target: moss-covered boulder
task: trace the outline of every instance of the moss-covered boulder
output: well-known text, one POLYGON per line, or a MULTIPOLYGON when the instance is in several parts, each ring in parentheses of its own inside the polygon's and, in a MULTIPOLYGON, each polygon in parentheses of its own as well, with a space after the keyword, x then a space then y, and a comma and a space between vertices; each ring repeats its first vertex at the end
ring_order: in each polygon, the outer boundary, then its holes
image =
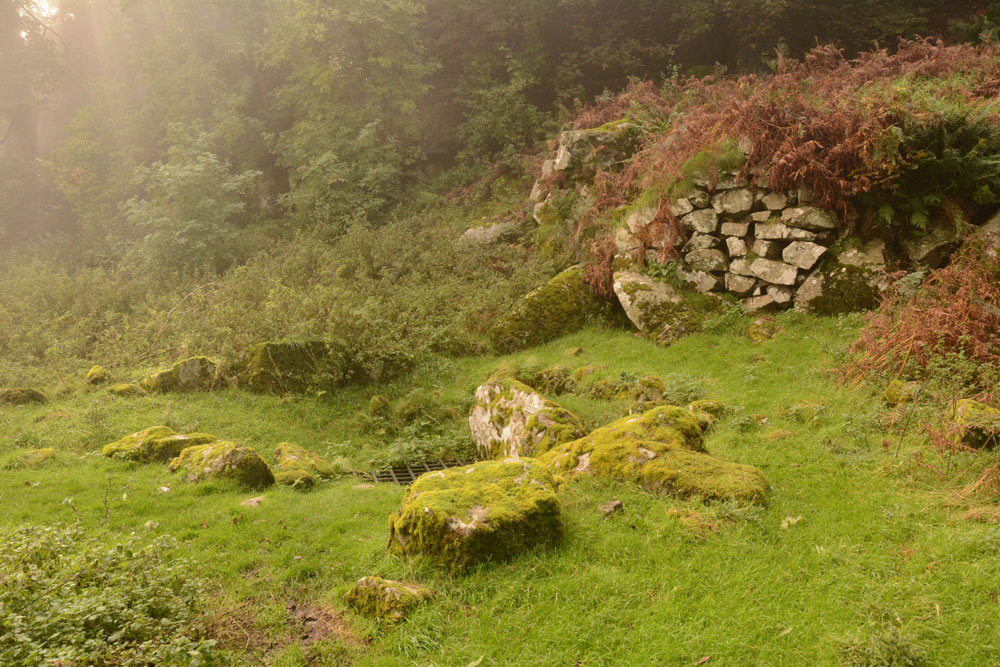
POLYGON ((59 459, 54 448, 42 448, 40 449, 24 450, 15 452, 5 457, 0 465, 0 469, 4 469, 11 470, 16 469, 39 468, 56 462, 59 459))
POLYGON ((110 381, 110 375, 101 365, 94 365, 88 372, 86 375, 85 380, 87 384, 96 385, 106 383, 110 381))
POLYGON ((584 273, 582 266, 574 266, 562 272, 545 284, 523 297, 508 314, 499 319, 490 332, 491 341, 496 349, 502 352, 509 352, 541 344, 581 329, 589 317, 600 312, 601 304, 583 282, 584 273))
POLYGON ((481 456, 488 459, 501 458, 512 456, 536 456, 554 446, 577 439, 583 435, 583 425, 575 415, 515 379, 506 378, 487 382, 475 391, 475 402, 469 416, 469 422, 473 439, 481 456))
POLYGON ((147 391, 157 393, 208 390, 212 389, 216 380, 217 363, 207 357, 200 356, 183 360, 174 364, 169 368, 155 372, 140 382, 140 386, 147 391))
POLYGON ((143 463, 166 462, 177 456, 186 448, 216 442, 215 436, 201 433, 179 434, 165 426, 155 426, 133 433, 103 447, 102 454, 107 457, 143 463))
POLYGON ((434 559, 453 570, 461 572, 478 563, 505 559, 537 545, 556 540, 561 534, 560 507, 553 478, 545 467, 535 459, 510 458, 500 461, 486 461, 467 466, 423 474, 409 487, 403 499, 401 509, 390 517, 388 549, 399 556, 423 555, 434 559))
POLYGON ((775 337, 779 331, 779 327, 777 321, 774 317, 766 316, 756 317, 748 326, 745 333, 747 337, 750 341, 758 344, 775 337))
POLYGON ((4 405, 21 406, 36 403, 46 403, 46 397, 40 392, 36 390, 27 388, 0 388, 0 405, 4 405))
POLYGON ((349 361, 345 350, 339 345, 324 341, 279 341, 258 343, 249 348, 238 365, 237 372, 241 386, 259 393, 284 392, 300 392, 317 389, 329 389, 343 382, 349 374, 349 361))
POLYGON ((694 416, 684 408, 664 405, 641 415, 626 417, 595 431, 586 437, 551 450, 541 456, 541 460, 556 474, 571 477, 585 473, 625 480, 639 484, 653 491, 673 495, 681 498, 698 497, 708 500, 735 500, 746 503, 765 503, 768 484, 762 473, 754 467, 727 462, 707 454, 703 443, 702 430, 694 416))
POLYGON ((1000 410, 980 402, 967 399, 963 399, 956 403, 952 421, 955 441, 975 449, 994 448, 1000 445, 1000 410))
POLYGON ((383 579, 379 577, 367 576, 360 579, 344 596, 345 604, 367 618, 387 620, 393 622, 401 621, 418 606, 434 597, 434 591, 420 585, 383 579))
POLYGON ((343 466, 331 463, 316 453, 297 445, 285 442, 277 445, 274 451, 275 469, 282 472, 305 471, 320 479, 332 479, 347 473, 343 466))
POLYGON ((884 390, 882 396, 886 403, 892 406, 897 406, 912 402, 915 398, 917 393, 917 384, 903 381, 897 379, 889 383, 884 390))
POLYGON ((126 398, 134 398, 146 396, 148 392, 137 384, 129 383, 124 384, 118 384, 110 386, 107 391, 114 396, 126 398))
POLYGON ((726 409, 722 404, 715 401, 707 400, 697 400, 687 405, 686 409, 690 412, 705 433, 713 427, 721 416, 725 413, 726 409))
POLYGON ((702 318, 675 288, 666 283, 636 272, 628 271, 619 271, 614 274, 614 291, 629 319, 641 333, 655 342, 662 345, 668 344, 687 334, 697 330, 702 318))
POLYGON ((279 485, 286 486, 299 490, 308 490, 312 488, 316 485, 316 478, 309 472, 305 470, 291 470, 275 472, 275 483, 279 485))
POLYGON ((231 479, 245 486, 253 488, 262 488, 274 484, 275 478, 270 466, 252 449, 229 442, 215 442, 185 449, 169 463, 169 469, 173 472, 184 469, 188 473, 184 479, 188 482, 201 482, 213 478, 231 479))

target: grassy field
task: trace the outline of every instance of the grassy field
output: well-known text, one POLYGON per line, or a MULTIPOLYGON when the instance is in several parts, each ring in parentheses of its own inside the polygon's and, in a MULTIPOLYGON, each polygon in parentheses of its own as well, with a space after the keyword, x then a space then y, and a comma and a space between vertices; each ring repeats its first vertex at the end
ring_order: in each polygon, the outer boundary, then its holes
MULTIPOLYGON (((594 478, 574 482, 562 489, 564 537, 558 545, 454 577, 427 560, 401 561, 386 554, 387 517, 399 504, 404 489, 347 477, 304 493, 281 487, 257 493, 220 483, 186 484, 161 466, 136 466, 105 460, 99 447, 132 431, 163 422, 179 431, 202 431, 251 446, 268 458, 277 442, 293 441, 328 456, 344 457, 361 471, 391 459, 402 435, 372 429, 363 417, 373 388, 354 388, 326 398, 260 397, 236 390, 118 400, 73 380, 43 389, 53 398, 44 406, 0 409, 0 458, 27 448, 55 447, 59 460, 45 468, 0 470, 0 530, 27 524, 73 524, 112 543, 129 535, 172 535, 207 586, 205 625, 217 640, 218 663, 226 665, 791 665, 818 664, 898 665, 1000 665, 1000 529, 960 519, 967 507, 910 456, 927 448, 919 429, 887 430, 880 415, 888 410, 875 387, 840 385, 833 369, 860 326, 857 318, 827 319, 785 314, 776 338, 754 345, 742 333, 745 320, 662 349, 621 330, 591 329, 515 356, 543 363, 596 364, 609 376, 656 374, 672 385, 694 388, 731 409, 706 441, 713 455, 759 467, 772 483, 768 508, 678 502, 628 485, 594 478), (398 626, 367 621, 346 610, 340 596, 365 574, 416 581, 437 590, 437 597, 398 626), (624 501, 625 511, 606 519, 597 505, 612 498, 624 501), (822 404, 814 419, 790 408, 804 400, 822 404), (575 345, 582 355, 568 360, 562 353, 575 345), (240 502, 262 494, 257 508, 240 502)), ((499 358, 444 360, 404 382, 377 389, 394 400, 419 387, 459 417, 436 427, 440 442, 468 439, 462 421, 475 389, 499 358)), ((595 427, 622 415, 625 405, 568 395, 555 399, 595 427)), ((971 462, 956 458, 953 471, 971 462)))

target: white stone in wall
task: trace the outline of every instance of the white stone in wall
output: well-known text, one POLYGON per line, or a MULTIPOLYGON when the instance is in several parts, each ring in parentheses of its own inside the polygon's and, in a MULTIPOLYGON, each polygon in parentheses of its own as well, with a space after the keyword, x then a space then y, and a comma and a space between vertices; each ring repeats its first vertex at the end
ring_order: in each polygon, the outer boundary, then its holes
POLYGON ((704 249, 700 250, 695 250, 687 254, 685 258, 686 263, 691 267, 697 270, 708 272, 725 271, 727 267, 727 263, 725 255, 719 250, 713 249, 704 249))
POLYGON ((777 212, 765 211, 758 211, 760 212, 755 212, 750 215, 751 220, 756 223, 768 223, 772 221, 776 222, 780 222, 780 216, 777 212))
POLYGON ((788 245, 782 252, 782 259, 787 263, 801 269, 808 270, 812 268, 823 254, 827 252, 827 248, 813 242, 797 241, 788 245))
POLYGON ((845 265, 863 269, 880 270, 885 268, 885 244, 883 240, 876 239, 866 244, 860 248, 851 248, 839 254, 838 259, 839 263, 845 265))
POLYGON ((753 290, 757 283, 756 278, 752 277, 738 275, 731 273, 727 273, 725 277, 725 286, 727 291, 736 294, 740 296, 744 296, 748 294, 753 290))
POLYGON ((746 242, 743 239, 735 237, 727 237, 726 241, 728 252, 730 257, 742 257, 748 255, 748 250, 746 242))
POLYGON ((646 206, 639 208, 631 213, 626 220, 626 225, 633 234, 637 234, 653 221, 658 209, 654 206, 646 206))
POLYGON ((744 276, 752 276, 754 275, 751 269, 751 265, 750 261, 744 258, 737 259, 734 259, 730 264, 729 271, 734 274, 744 276))
POLYGON ((784 193, 778 192, 771 192, 763 197, 762 201, 765 207, 770 211, 778 211, 785 208, 788 203, 788 198, 784 193))
POLYGON ((756 256, 768 259, 778 259, 781 254, 780 244, 776 241, 766 240, 759 238, 755 240, 751 250, 756 256))
POLYGON ((777 305, 782 306, 791 303, 795 292, 789 287, 771 285, 768 286, 766 291, 768 296, 770 296, 777 305))
POLYGON ((709 292, 718 289, 720 282, 717 276, 709 273, 681 266, 676 269, 678 277, 697 291, 702 292, 709 292))
POLYGON ((693 192, 688 194, 688 199, 695 208, 699 209, 708 208, 710 205, 710 195, 704 190, 697 189, 693 192))
POLYGON ((679 218, 690 213, 694 210, 694 206, 688 198, 679 198, 671 203, 669 207, 671 212, 675 217, 679 218))
POLYGON ((709 234, 694 233, 684 247, 682 251, 687 252, 698 250, 705 250, 715 248, 721 243, 718 238, 709 234))
POLYGON ((807 311, 811 301, 822 295, 825 287, 825 279, 821 272, 817 270, 811 274, 799 288, 794 299, 794 306, 796 310, 803 312, 807 311))
POLYGON ((749 230, 749 223, 724 222, 721 226, 721 231, 722 235, 726 236, 743 237, 747 235, 749 230))
POLYGON ((837 222, 833 215, 826 211, 813 207, 806 206, 786 209, 782 214, 782 222, 791 227, 813 231, 820 231, 837 229, 837 222))
POLYGON ((746 299, 742 303, 744 310, 749 313, 769 311, 776 309, 776 305, 772 297, 768 295, 762 295, 746 299))
POLYGON ((738 215, 748 213, 752 210, 754 203, 754 195, 749 189, 741 188, 742 189, 731 190, 718 193, 713 196, 711 200, 712 206, 716 213, 738 215))
POLYGON ((794 285, 798 274, 798 268, 784 263, 766 259, 758 258, 751 263, 750 268, 752 274, 768 283, 780 285, 794 285))
POLYGON ((703 233, 714 233, 718 227, 718 216, 714 210, 710 209, 705 209, 696 211, 685 216, 682 220, 683 225, 690 230, 703 233))
POLYGON ((536 203, 542 201, 545 195, 544 192, 544 185, 542 179, 537 179, 534 184, 529 198, 531 201, 536 203))
POLYGON ((797 240, 812 241, 817 238, 817 234, 803 229, 794 228, 779 222, 773 222, 765 224, 757 224, 755 227, 755 234, 757 239, 772 240, 797 240))

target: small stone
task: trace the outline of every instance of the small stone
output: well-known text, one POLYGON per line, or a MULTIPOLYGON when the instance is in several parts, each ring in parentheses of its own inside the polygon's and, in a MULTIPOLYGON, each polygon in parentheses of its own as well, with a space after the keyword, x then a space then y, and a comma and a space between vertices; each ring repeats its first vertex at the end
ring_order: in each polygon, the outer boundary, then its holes
POLYGON ((738 258, 740 259, 735 259, 730 263, 729 272, 740 276, 755 276, 751 269, 751 264, 749 260, 744 258, 738 258))
POLYGON ((375 485, 370 483, 359 483, 361 484, 354 485, 353 488, 358 490, 362 490, 375 488, 375 485))
POLYGON ((810 204, 814 199, 814 194, 810 189, 803 184, 799 184, 795 193, 795 198, 798 204, 810 204))
POLYGON ((781 221, 777 214, 767 211, 759 211, 750 214, 750 220, 755 223, 767 223, 773 220, 775 222, 781 221))
POLYGON ((771 297, 777 305, 782 306, 791 303, 795 292, 791 288, 781 286, 771 285, 766 288, 767 295, 771 297))
POLYGON ((749 223, 725 222, 721 226, 721 232, 723 236, 743 237, 747 235, 749 230, 749 223))
POLYGON ((46 397, 40 392, 34 389, 22 388, 0 388, 0 405, 5 405, 22 406, 34 403, 46 403, 46 397))
POLYGON ((383 579, 379 577, 368 576, 360 579, 344 597, 344 602, 362 616, 396 623, 400 622, 416 608, 434 597, 434 590, 415 584, 383 579))
POLYGON ((707 234, 714 233, 718 227, 718 216, 714 210, 708 209, 702 209, 689 214, 682 219, 682 224, 689 230, 707 234))
POLYGON ((709 234, 694 233, 685 245, 683 249, 684 252, 689 252, 697 250, 706 250, 716 248, 719 244, 719 239, 709 234))
POLYGON ((714 272, 725 271, 727 267, 727 261, 725 255, 719 250, 709 249, 692 251, 686 255, 685 260, 687 264, 696 270, 708 272, 714 272))
POLYGON ((705 191, 700 189, 695 189, 695 191, 688 194, 688 199, 695 208, 702 209, 709 207, 711 202, 709 194, 705 191))
POLYGON ((769 283, 780 285, 794 285, 799 272, 796 267, 776 261, 759 258, 751 264, 750 269, 753 274, 759 278, 769 283))
POLYGON ((782 258, 786 263, 804 270, 808 270, 812 268, 823 254, 827 252, 827 248, 812 242, 797 241, 790 244, 782 251, 782 258))
POLYGON ((712 206, 716 213, 721 214, 741 215, 751 211, 754 204, 754 196, 752 191, 744 188, 726 191, 717 194, 712 197, 711 202, 712 206))
POLYGON ((647 227, 655 218, 658 209, 654 206, 648 206, 646 207, 641 207, 631 213, 626 220, 626 226, 633 234, 637 234, 647 227))
POLYGON ((756 344, 774 338, 779 329, 777 321, 773 317, 767 316, 757 318, 747 327, 746 334, 747 338, 756 344))
POLYGON ((564 357, 569 358, 578 357, 583 354, 583 348, 576 346, 567 349, 563 354, 564 357))
POLYGON ((727 273, 725 277, 725 285, 727 291, 736 294, 740 296, 744 296, 750 293, 757 284, 756 278, 752 277, 742 276, 731 273, 727 273))
POLYGON ((512 378, 498 378, 482 385, 475 391, 473 407, 469 415, 469 423, 473 440, 481 457, 485 459, 503 458, 510 456, 537 456, 553 446, 577 439, 584 434, 582 425, 577 417, 554 402, 550 401, 530 387, 512 378))
POLYGON ((824 293, 825 285, 825 278, 820 271, 815 271, 807 278, 799 288, 794 299, 794 306, 797 311, 804 312, 808 311, 810 302, 819 297, 824 293))
POLYGON ((599 508, 606 518, 608 518, 616 513, 624 511, 624 505, 622 501, 618 500, 614 500, 600 504, 599 508))
POLYGON ((92 385, 103 384, 110 380, 110 376, 104 368, 98 365, 94 365, 87 374, 85 379, 87 383, 92 385))
POLYGON ((901 239, 901 244, 904 251, 913 264, 917 266, 932 268, 939 268, 947 261, 948 257, 961 243, 954 224, 946 221, 939 221, 932 224, 921 236, 909 235, 901 239))
POLYGON ((776 305, 772 297, 768 295, 762 295, 743 300, 742 304, 745 311, 749 313, 770 311, 775 309, 776 305))
POLYGON ((765 207, 770 211, 778 211, 785 208, 788 203, 788 197, 783 193, 777 192, 773 192, 764 196, 762 200, 765 207))
POLYGON ((890 382, 883 392, 883 398, 888 405, 896 406, 912 402, 915 398, 917 393, 917 384, 910 382, 904 382, 898 379, 890 382))
POLYGON ((553 164, 553 168, 558 171, 563 171, 569 168, 572 160, 572 155, 569 149, 564 145, 560 145, 560 146, 553 164))
POLYGON ((760 239, 756 239, 751 250, 756 256, 768 259, 779 259, 781 255, 781 247, 777 242, 760 239))
POLYGON ((678 218, 682 217, 694 211, 694 206, 688 198, 679 198, 671 203, 669 207, 671 214, 678 218))
POLYGON ((712 274, 707 272, 686 268, 680 265, 676 270, 678 277, 683 281, 691 286, 697 291, 704 293, 716 290, 720 283, 718 278, 712 274))
POLYGON ((765 224, 757 224, 755 227, 755 235, 757 239, 772 240, 795 240, 812 241, 817 238, 817 234, 804 229, 794 228, 780 222, 770 222, 765 224))
POLYGON ((743 239, 734 237, 728 237, 726 241, 728 252, 730 257, 742 257, 748 255, 748 250, 746 242, 743 239))
POLYGON ((529 198, 531 201, 537 203, 543 200, 545 195, 545 186, 543 181, 540 179, 535 181, 531 192, 529 198))
POLYGON ((790 227, 812 231, 816 231, 833 230, 837 228, 837 222, 833 215, 821 209, 806 206, 806 207, 789 208, 783 211, 782 216, 782 222, 790 227))
POLYGON ((260 496, 251 498, 245 500, 240 503, 241 506, 254 507, 259 507, 264 500, 264 496, 260 496))
POLYGON ((876 239, 871 241, 859 248, 850 248, 840 253, 837 257, 838 262, 842 265, 871 270, 881 270, 885 268, 886 261, 885 254, 886 247, 885 242, 879 239, 876 239))
POLYGON ((114 396, 130 398, 128 397, 142 397, 147 395, 147 391, 137 384, 117 384, 109 387, 107 391, 114 396))

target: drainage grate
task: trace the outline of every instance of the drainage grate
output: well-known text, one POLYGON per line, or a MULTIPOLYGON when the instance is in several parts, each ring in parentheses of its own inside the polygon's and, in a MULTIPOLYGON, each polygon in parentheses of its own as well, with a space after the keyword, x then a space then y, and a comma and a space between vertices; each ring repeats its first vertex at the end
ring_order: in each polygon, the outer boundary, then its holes
POLYGON ((474 461, 467 461, 450 459, 416 462, 371 472, 367 475, 374 483, 392 483, 404 485, 411 483, 422 474, 429 472, 443 470, 447 468, 469 465, 474 461))

